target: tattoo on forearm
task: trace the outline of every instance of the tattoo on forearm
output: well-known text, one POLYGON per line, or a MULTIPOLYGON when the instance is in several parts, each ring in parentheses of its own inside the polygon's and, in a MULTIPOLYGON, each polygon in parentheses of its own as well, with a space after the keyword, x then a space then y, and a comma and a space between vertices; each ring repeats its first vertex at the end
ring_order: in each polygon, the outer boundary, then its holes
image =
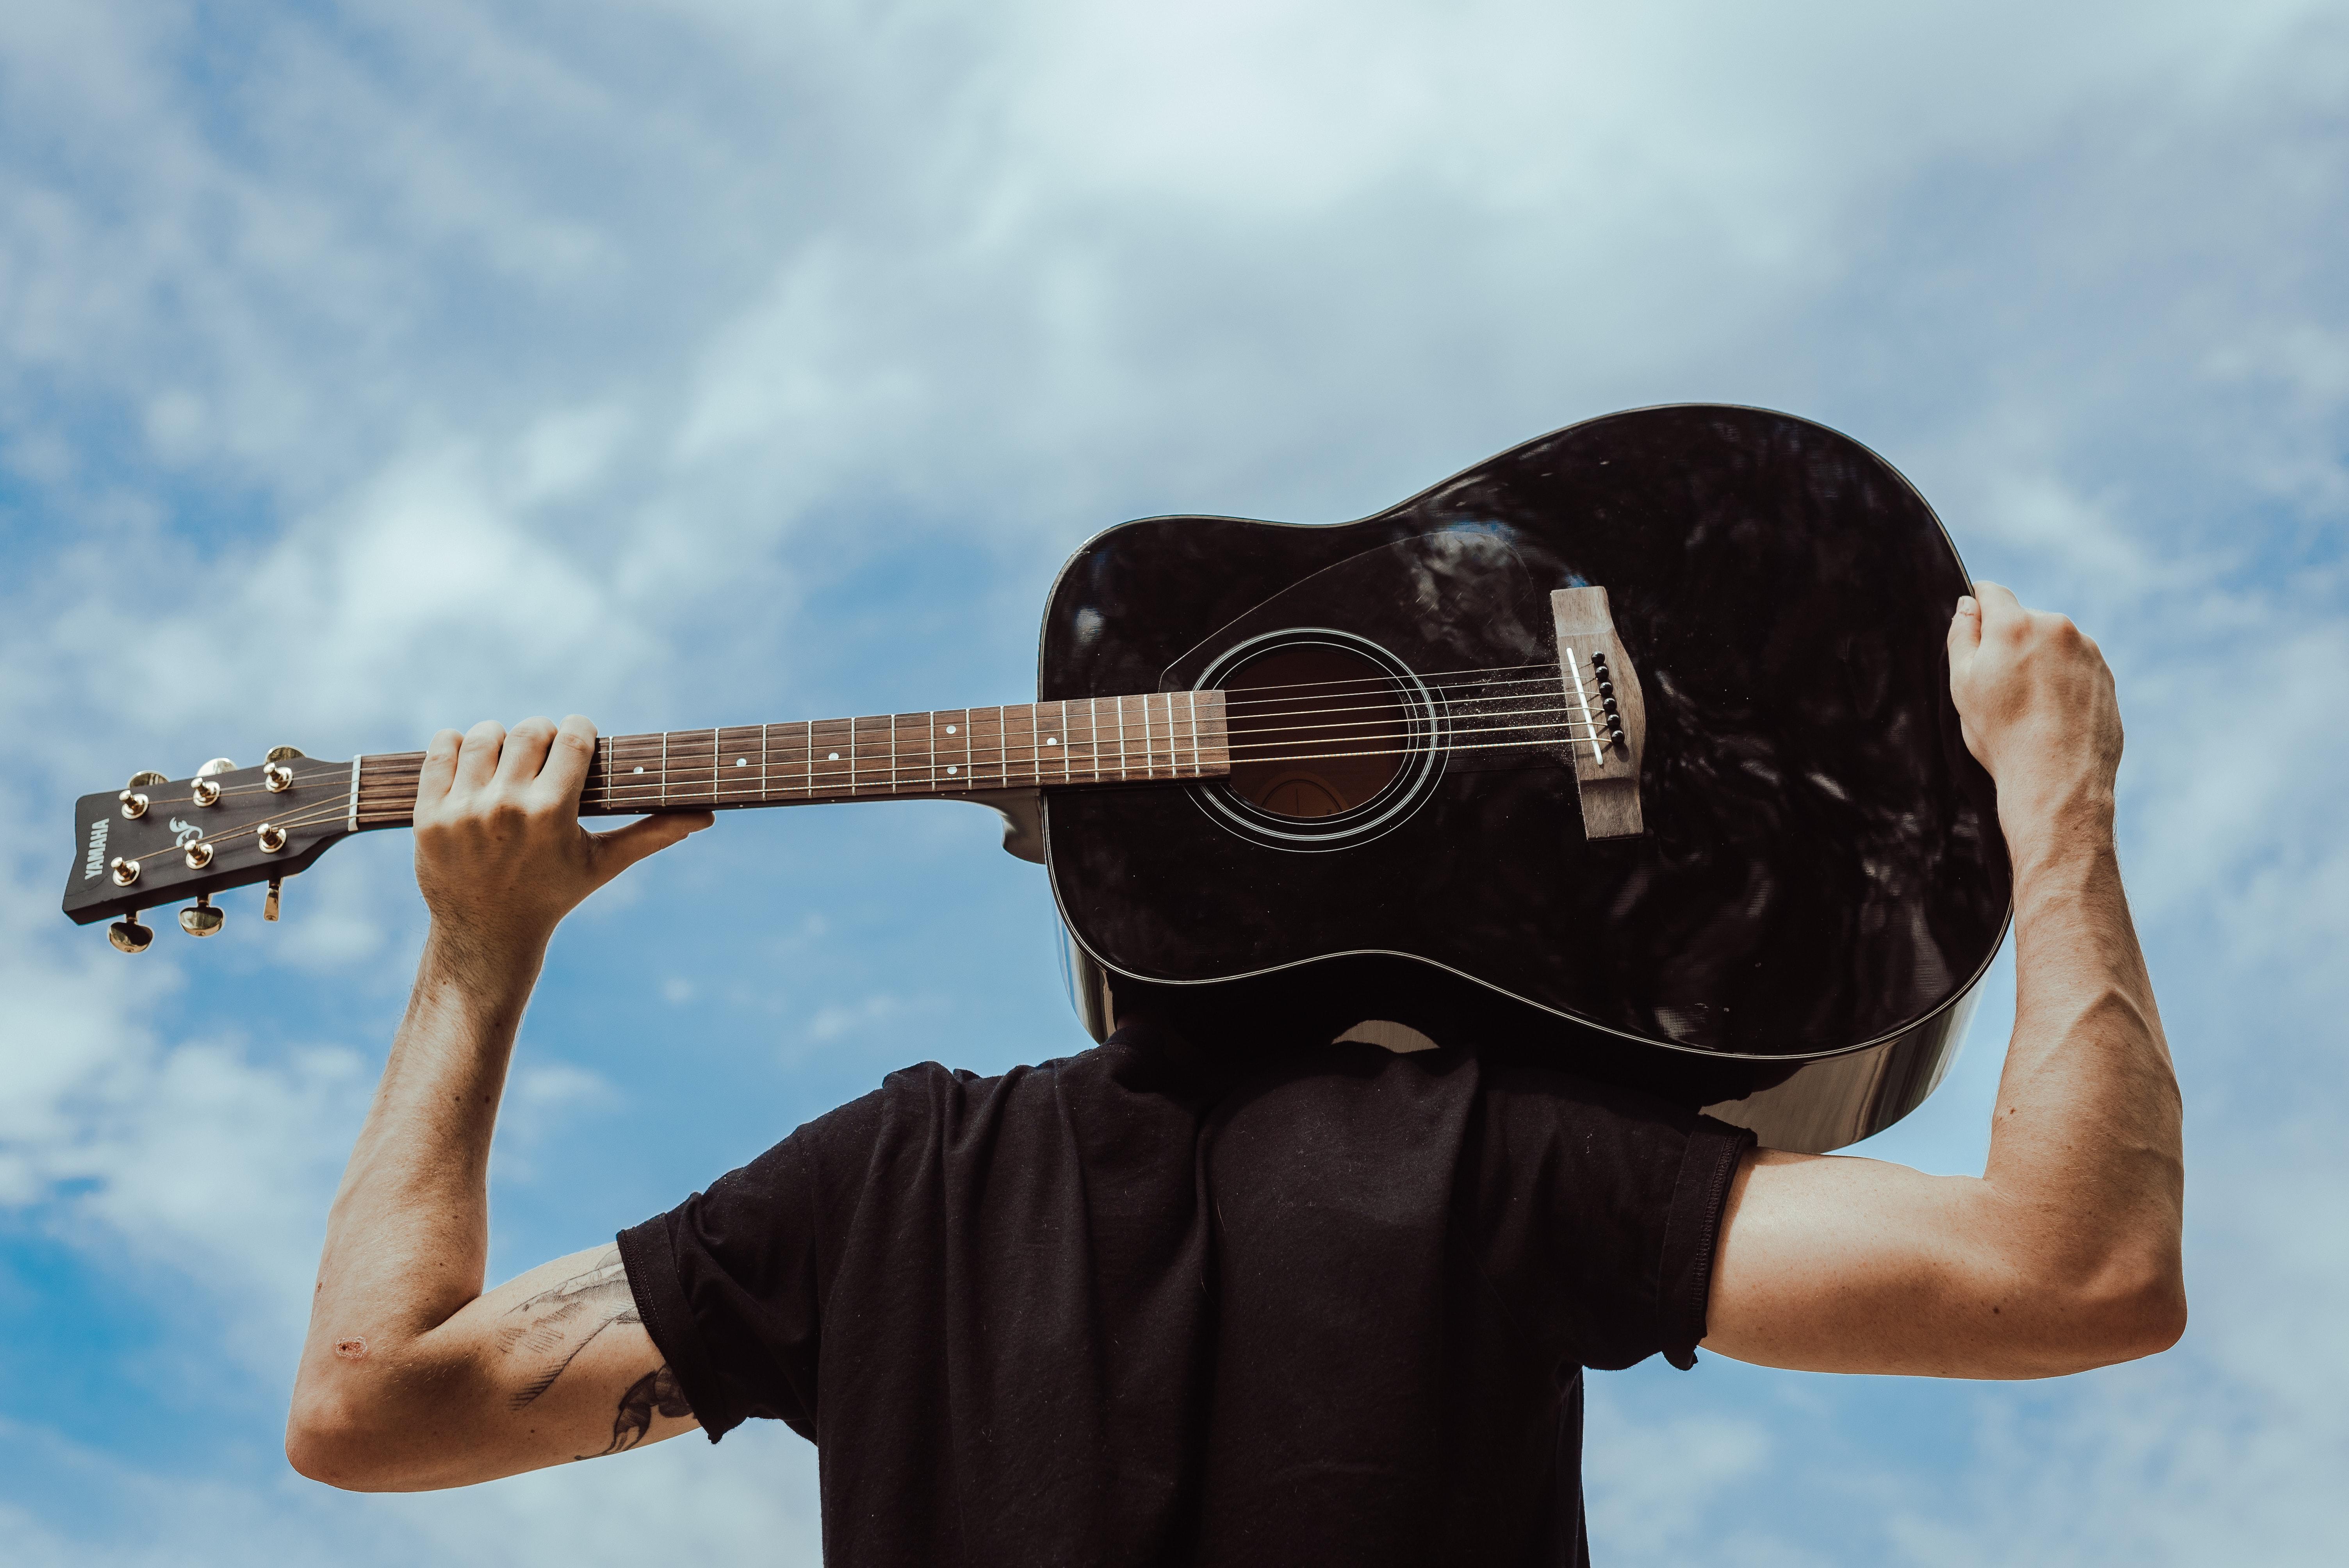
POLYGON ((610 1444, 597 1455, 579 1455, 578 1459, 602 1457, 634 1448, 648 1435, 654 1414, 675 1418, 689 1418, 694 1414, 669 1367, 665 1363, 630 1386, 618 1401, 610 1444))
POLYGON ((641 1323, 617 1246, 607 1248, 587 1271, 527 1298, 507 1311, 511 1321, 498 1332, 501 1346, 507 1354, 527 1354, 541 1362, 532 1377, 509 1397, 510 1408, 519 1413, 538 1399, 599 1335, 615 1323, 641 1323))

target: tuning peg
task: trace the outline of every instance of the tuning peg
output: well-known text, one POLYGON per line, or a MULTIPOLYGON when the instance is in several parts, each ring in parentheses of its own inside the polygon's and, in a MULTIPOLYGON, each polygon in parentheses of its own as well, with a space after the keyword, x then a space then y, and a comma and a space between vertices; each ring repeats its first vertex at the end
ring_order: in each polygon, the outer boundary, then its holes
POLYGON ((137 918, 138 911, 127 911, 123 919, 111 924, 109 930, 109 941, 115 948, 126 954, 137 954, 145 951, 153 940, 154 933, 151 928, 140 923, 137 918))
POLYGON ((266 789, 272 792, 284 792, 291 789, 295 777, 289 762, 305 758, 298 748, 287 746, 271 748, 264 758, 264 779, 266 789))
POLYGON ((122 815, 127 819, 135 820, 143 816, 150 801, 144 789, 168 781, 164 774, 152 770, 141 770, 132 775, 119 797, 122 815))
POLYGON ((191 788, 191 800, 199 807, 211 807, 221 799, 221 788, 214 780, 214 776, 233 770, 235 765, 227 758, 216 758, 208 761, 197 769, 191 788))
POLYGON ((267 883, 263 916, 265 922, 277 922, 280 917, 280 903, 282 878, 272 877, 267 883))
POLYGON ((195 903, 179 912, 179 923, 185 933, 195 937, 208 937, 218 934, 224 924, 224 913, 212 904, 209 894, 199 896, 195 903))

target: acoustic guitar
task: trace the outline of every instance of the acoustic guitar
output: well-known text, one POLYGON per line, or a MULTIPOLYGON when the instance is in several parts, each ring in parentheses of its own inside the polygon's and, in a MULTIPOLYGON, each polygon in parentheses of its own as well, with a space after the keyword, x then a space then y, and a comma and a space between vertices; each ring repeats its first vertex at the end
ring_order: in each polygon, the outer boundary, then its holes
MULTIPOLYGON (((1754 1128, 1775 1147, 1826 1150, 1886 1128, 1923 1100, 1951 1063, 2009 916, 2010 877, 1990 779, 1967 752, 1948 692, 1944 630, 1970 579, 1928 503, 1880 457, 1815 422, 1754 408, 1679 405, 1604 416, 1526 443, 1361 521, 1309 527, 1217 517, 1156 517, 1109 529, 1072 554, 1047 597, 1036 702, 612 737, 597 742, 583 815, 957 797, 1002 811, 1009 850, 1045 866, 1065 929, 1068 979, 1081 1020, 1097 1040, 1133 1016, 1156 1016, 1206 1048, 1247 1052, 1303 1039, 1475 1047, 1631 1085, 1754 1128)), ((253 769, 217 759, 181 779, 150 771, 80 801, 65 912, 135 954, 153 939, 139 912, 191 896, 177 923, 198 937, 221 931, 224 891, 266 882, 264 919, 275 919, 282 883, 347 834, 409 825, 420 752, 319 760, 281 747, 253 769)))

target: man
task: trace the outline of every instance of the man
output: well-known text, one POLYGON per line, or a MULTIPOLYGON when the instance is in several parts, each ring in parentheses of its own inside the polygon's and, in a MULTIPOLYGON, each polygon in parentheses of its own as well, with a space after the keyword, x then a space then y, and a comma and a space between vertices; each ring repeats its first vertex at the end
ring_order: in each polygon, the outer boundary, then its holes
POLYGON ((1949 628, 1952 692, 1969 747, 1993 776, 2014 873, 2017 1008, 1982 1177, 1936 1178, 1874 1161, 1754 1150, 1748 1134, 1638 1096, 1450 1050, 1396 1056, 1350 1044, 1237 1065, 1144 1026, 1074 1058, 982 1081, 928 1066, 815 1122, 674 1212, 484 1294, 487 1153, 513 1037, 548 940, 564 914, 624 868, 709 821, 666 815, 593 836, 575 819, 594 732, 581 718, 435 737, 416 805, 418 877, 433 918, 414 995, 333 1210, 289 1426, 288 1454, 303 1474, 352 1489, 457 1486, 771 1414, 819 1442, 827 1557, 839 1562, 1580 1562, 1579 1371, 1695 1347, 1782 1368, 1975 1377, 2055 1376, 2160 1351, 2182 1333, 2180 1104, 2113 851, 2113 790, 2122 726, 2101 655, 2072 624, 1983 583, 1949 628))

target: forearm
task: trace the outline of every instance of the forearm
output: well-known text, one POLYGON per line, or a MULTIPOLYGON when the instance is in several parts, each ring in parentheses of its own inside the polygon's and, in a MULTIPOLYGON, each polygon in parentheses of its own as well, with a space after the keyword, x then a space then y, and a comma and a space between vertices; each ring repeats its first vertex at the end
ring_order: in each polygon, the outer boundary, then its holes
POLYGON ((2032 1268, 2117 1310, 2183 1312, 2178 1262, 2183 1190, 2180 1102, 2148 975, 2130 920, 2112 839, 2110 801, 2092 796, 2013 813, 2005 823, 2015 871, 2016 1018, 2000 1087, 1984 1178, 1985 1223, 2019 1249, 2032 1268))
POLYGON ((539 965, 543 944, 523 942, 500 950, 455 941, 438 927, 428 938, 411 999, 332 1209, 300 1376, 303 1383, 324 1392, 355 1383, 378 1399, 413 1382, 371 1375, 413 1360, 420 1341, 482 1293, 487 1258, 487 1158, 516 1029, 539 965))

